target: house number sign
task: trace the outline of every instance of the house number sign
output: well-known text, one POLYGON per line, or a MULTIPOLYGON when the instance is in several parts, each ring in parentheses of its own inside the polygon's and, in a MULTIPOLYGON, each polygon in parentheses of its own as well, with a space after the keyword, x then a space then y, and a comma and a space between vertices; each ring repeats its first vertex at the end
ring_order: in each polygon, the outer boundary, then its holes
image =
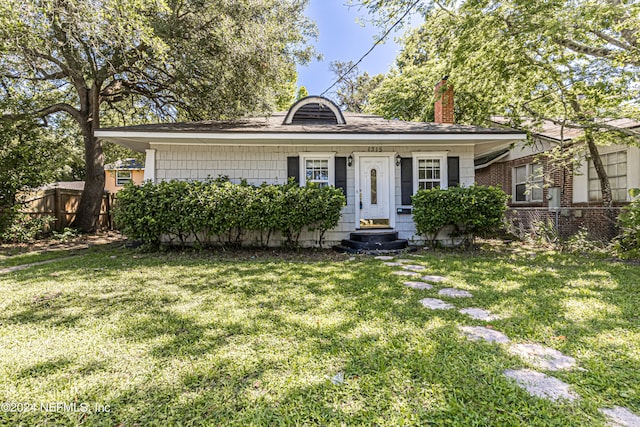
POLYGON ((370 152, 381 152, 383 151, 382 147, 370 146, 369 146, 367 151, 370 152))

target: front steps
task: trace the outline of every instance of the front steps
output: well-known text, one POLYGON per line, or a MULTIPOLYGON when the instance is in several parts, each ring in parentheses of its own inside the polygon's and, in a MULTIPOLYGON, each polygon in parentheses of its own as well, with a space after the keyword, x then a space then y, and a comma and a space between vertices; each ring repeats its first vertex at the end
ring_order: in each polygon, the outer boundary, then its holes
POLYGON ((407 239, 398 239, 398 233, 393 231, 387 231, 383 232, 375 231, 359 231, 350 233, 350 239, 342 240, 340 245, 334 246, 334 250, 341 252, 353 253, 374 252, 381 252, 405 250, 409 247, 407 239))

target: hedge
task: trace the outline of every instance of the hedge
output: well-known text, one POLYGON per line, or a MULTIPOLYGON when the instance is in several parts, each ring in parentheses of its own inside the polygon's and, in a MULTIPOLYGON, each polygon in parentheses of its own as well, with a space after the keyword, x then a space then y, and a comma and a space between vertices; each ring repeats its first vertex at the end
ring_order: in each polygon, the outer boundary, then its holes
POLYGON ((170 181, 156 184, 148 182, 140 186, 128 185, 118 193, 115 211, 115 222, 125 236, 157 246, 164 237, 173 244, 182 246, 193 243, 203 246, 214 243, 225 245, 239 246, 247 243, 246 238, 250 232, 258 236, 258 243, 267 247, 274 232, 280 232, 284 238, 284 245, 291 247, 297 246, 301 232, 305 229, 319 232, 318 245, 322 247, 325 232, 338 224, 345 198, 341 190, 331 187, 323 187, 313 184, 301 188, 292 181, 285 185, 263 185, 256 188, 245 183, 235 184, 221 179, 207 182, 170 181))
POLYGON ((627 206, 623 207, 621 212, 618 217, 617 224, 620 230, 619 234, 614 240, 614 248, 618 256, 622 258, 640 258, 640 196, 640 190, 633 188, 628 191, 633 199, 627 206))
POLYGON ((438 234, 446 228, 451 230, 450 235, 453 241, 455 237, 463 237, 462 242, 466 243, 478 236, 486 236, 496 231, 504 222, 504 218, 508 196, 498 187, 474 186, 468 187, 454 187, 447 189, 438 189, 420 190, 412 197, 413 209, 413 217, 418 235, 424 236, 435 246, 438 234))

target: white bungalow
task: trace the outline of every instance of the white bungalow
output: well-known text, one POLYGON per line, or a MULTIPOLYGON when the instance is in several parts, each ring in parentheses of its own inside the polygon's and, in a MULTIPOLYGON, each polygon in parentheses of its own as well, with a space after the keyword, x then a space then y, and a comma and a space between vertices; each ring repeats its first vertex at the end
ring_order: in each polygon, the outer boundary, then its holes
MULTIPOLYGON (((274 114, 266 118, 251 118, 234 121, 210 121, 145 125, 101 129, 95 133, 100 139, 117 143, 141 152, 146 152, 145 179, 155 182, 166 180, 203 180, 223 175, 235 182, 245 179, 251 184, 284 184, 290 176, 302 185, 310 181, 343 189, 347 199, 339 226, 326 233, 326 243, 338 243, 355 232, 383 233, 387 240, 403 239, 421 242, 421 237, 416 235, 411 213, 411 197, 417 189, 473 184, 475 180, 474 159, 527 138, 524 133, 511 130, 453 124, 453 92, 450 85, 436 103, 436 123, 422 123, 383 119, 377 116, 343 113, 332 101, 312 95, 299 101, 287 112, 274 114)), ((317 239, 313 233, 300 238, 301 245, 312 245, 317 239)))

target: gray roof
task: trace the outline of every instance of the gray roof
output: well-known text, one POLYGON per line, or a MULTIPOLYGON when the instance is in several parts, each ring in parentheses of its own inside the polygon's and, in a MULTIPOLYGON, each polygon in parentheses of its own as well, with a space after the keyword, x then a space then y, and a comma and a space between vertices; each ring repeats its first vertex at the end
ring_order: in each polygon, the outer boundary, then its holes
POLYGON ((35 189, 35 191, 45 191, 51 189, 56 189, 56 188, 68 190, 84 190, 85 181, 60 181, 44 185, 35 189))
MULTIPOLYGON (((523 128, 530 130, 535 135, 558 141, 564 140, 565 141, 571 140, 582 136, 585 131, 581 128, 571 127, 565 126, 564 128, 558 124, 545 120, 535 123, 530 119, 523 119, 523 128)), ((610 126, 618 127, 624 129, 632 129, 640 127, 640 122, 629 118, 623 118, 619 119, 601 119, 600 123, 610 126)), ((498 124, 508 125, 509 119, 505 117, 496 116, 492 117, 492 121, 498 124)))
POLYGON ((444 124, 417 122, 411 122, 396 120, 388 120, 378 116, 350 113, 343 113, 347 124, 297 124, 283 125, 286 112, 280 112, 268 117, 246 118, 230 121, 209 121, 151 124, 121 127, 103 128, 99 132, 151 132, 174 133, 286 133, 311 134, 315 133, 360 134, 522 134, 519 130, 500 128, 488 128, 476 126, 455 124, 444 124))
POLYGON ((512 148, 509 147, 475 157, 474 161, 474 165, 476 168, 485 166, 498 159, 502 156, 506 155, 512 148))
POLYGON ((144 169, 144 165, 135 159, 131 158, 127 158, 129 159, 118 160, 115 162, 110 164, 106 164, 104 167, 105 170, 140 170, 144 169))

